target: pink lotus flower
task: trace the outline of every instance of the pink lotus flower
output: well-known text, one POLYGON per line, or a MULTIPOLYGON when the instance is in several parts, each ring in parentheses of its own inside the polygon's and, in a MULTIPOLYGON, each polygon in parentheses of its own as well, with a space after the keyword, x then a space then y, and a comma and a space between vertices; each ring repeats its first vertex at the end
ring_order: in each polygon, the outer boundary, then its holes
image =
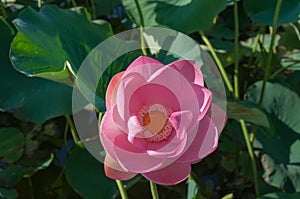
POLYGON ((191 164, 199 162, 217 148, 219 135, 224 126, 226 113, 212 103, 212 92, 204 87, 203 75, 196 63, 192 61, 180 60, 165 66, 158 61, 148 57, 142 56, 137 59, 123 72, 116 74, 112 79, 107 89, 106 100, 107 111, 102 120, 100 127, 100 139, 107 153, 105 160, 105 172, 107 176, 114 179, 125 180, 129 179, 140 173, 146 178, 159 184, 168 185, 174 185, 184 180, 189 176, 191 169, 191 164), (213 121, 210 115, 212 109, 222 118, 221 122, 213 121))

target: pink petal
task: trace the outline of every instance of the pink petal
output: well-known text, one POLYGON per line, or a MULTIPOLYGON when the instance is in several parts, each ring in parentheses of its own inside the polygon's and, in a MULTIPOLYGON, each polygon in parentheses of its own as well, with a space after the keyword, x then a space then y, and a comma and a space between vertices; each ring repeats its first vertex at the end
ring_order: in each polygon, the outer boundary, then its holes
POLYGON ((106 151, 111 157, 117 161, 124 171, 132 173, 140 173, 152 171, 168 165, 170 161, 165 160, 158 158, 152 157, 147 154, 145 150, 143 150, 139 147, 134 145, 128 141, 128 135, 125 133, 120 131, 114 122, 112 118, 112 112, 110 108, 104 116, 101 123, 100 128, 100 136, 101 142, 103 146, 106 151))
POLYGON ((107 111, 104 115, 101 122, 99 132, 101 144, 102 144, 107 153, 114 157, 113 143, 116 136, 123 133, 118 127, 114 121, 113 122, 112 112, 112 108, 111 108, 107 110, 107 111))
POLYGON ((115 140, 114 145, 115 145, 114 150, 116 157, 116 159, 124 170, 134 173, 142 173, 151 171, 164 167, 166 162, 165 160, 149 156, 147 153, 140 152, 134 151, 134 148, 132 144, 127 140, 127 136, 120 136, 115 140))
MULTIPOLYGON (((121 131, 116 124, 113 119, 112 113, 113 109, 114 108, 110 108, 105 114, 102 119, 100 126, 100 130, 99 135, 100 133, 100 139, 103 146, 107 153, 111 155, 115 160, 116 158, 114 149, 115 147, 115 141, 118 137, 122 136, 125 137, 126 141, 129 143, 127 140, 127 134, 121 131)), ((139 152, 140 150, 141 149, 134 147, 132 144, 131 146, 128 150, 130 149, 133 152, 139 152)))
POLYGON ((167 67, 171 67, 177 70, 183 75, 184 75, 187 80, 191 83, 197 84, 201 86, 204 86, 203 74, 202 73, 195 61, 187 60, 178 60, 167 65, 167 67))
POLYGON ((143 138, 145 138, 141 133, 143 132, 143 128, 139 122, 138 118, 135 116, 131 116, 128 122, 128 141, 136 147, 137 147, 140 149, 146 150, 148 143, 146 139, 143 138))
POLYGON ((174 129, 178 132, 178 131, 187 130, 187 127, 189 127, 192 120, 192 112, 187 110, 183 111, 173 112, 169 118, 169 120, 171 123, 174 129))
MULTIPOLYGON (((149 156, 146 151, 139 146, 134 145, 128 141, 128 134, 121 131, 116 125, 113 120, 111 111, 113 110, 109 109, 104 116, 101 123, 100 128, 100 136, 101 142, 104 148, 109 155, 119 163, 123 170, 128 171, 132 173, 140 173, 152 171, 156 169, 160 168, 169 164, 170 160, 165 160, 149 156)), ((141 137, 136 139, 142 139, 141 137)))
POLYGON ((217 148, 218 142, 218 131, 213 121, 207 116, 205 116, 200 122, 197 134, 195 138, 191 140, 188 140, 188 142, 191 142, 191 145, 177 161, 178 162, 187 162, 192 163, 197 162, 211 153, 217 148))
POLYGON ((149 143, 147 152, 150 156, 160 158, 167 158, 167 159, 175 161, 180 154, 181 154, 185 147, 187 140, 187 136, 185 130, 183 134, 181 137, 177 137, 176 135, 169 138, 170 140, 172 140, 167 143, 164 143, 167 141, 165 141, 158 143, 149 143))
POLYGON ((208 110, 211 104, 212 98, 212 92, 209 90, 203 87, 196 84, 192 84, 192 86, 197 97, 199 105, 200 110, 200 114, 198 120, 200 120, 204 117, 208 110))
POLYGON ((139 134, 141 134, 143 132, 143 128, 138 119, 137 116, 134 116, 130 117, 130 118, 128 122, 128 140, 131 142, 134 138, 135 137, 139 134))
POLYGON ((141 56, 136 59, 136 60, 132 62, 126 70, 126 73, 130 73, 133 72, 138 73, 143 76, 146 80, 156 71, 161 68, 165 66, 157 60, 154 59, 149 57, 143 56, 141 56))
POLYGON ((103 146, 106 151, 111 157, 117 161, 124 171, 134 173, 141 173, 148 172, 165 167, 174 161, 176 159, 163 159, 150 156, 142 146, 142 143, 143 138, 135 138, 141 145, 135 145, 136 141, 135 139, 132 145, 128 140, 128 134, 121 131, 115 123, 112 116, 113 108, 110 108, 103 117, 100 127, 100 136, 101 142, 103 146))
POLYGON ((120 116, 123 120, 127 122, 129 118, 129 100, 136 89, 137 89, 144 84, 145 84, 145 79, 138 73, 132 73, 128 74, 124 74, 117 90, 116 98, 116 102, 120 116))
POLYGON ((219 135, 220 135, 226 123, 227 119, 227 115, 225 111, 223 110, 217 105, 213 103, 212 103, 210 108, 207 113, 208 116, 212 119, 218 130, 219 135))
POLYGON ((111 109, 112 112, 111 112, 113 119, 114 122, 118 127, 121 131, 126 132, 128 131, 127 125, 126 123, 121 117, 118 111, 117 106, 118 105, 115 105, 111 107, 112 111, 111 109))
POLYGON ((164 168, 156 171, 147 173, 143 173, 142 175, 149 180, 150 180, 158 184, 165 185, 175 185, 185 180, 189 175, 191 171, 191 167, 190 164, 180 163, 173 163, 167 167, 164 168))
POLYGON ((180 104, 180 110, 189 110, 192 112, 193 118, 192 123, 196 122, 197 119, 199 115, 199 107, 197 97, 190 83, 191 82, 188 82, 186 78, 176 70, 170 67, 164 67, 155 72, 148 81, 149 82, 154 84, 158 84, 167 88, 175 95, 177 99, 180 104))
POLYGON ((172 125, 175 130, 174 133, 177 133, 173 136, 169 138, 169 142, 162 142, 154 144, 149 144, 148 147, 147 153, 152 156, 154 157, 165 158, 175 158, 179 157, 182 153, 186 146, 187 138, 187 134, 191 133, 193 132, 187 132, 187 129, 190 125, 192 117, 192 113, 189 111, 178 111, 180 112, 176 112, 172 113, 169 119, 172 125))
POLYGON ((107 110, 116 103, 115 101, 116 96, 117 88, 119 84, 123 74, 124 74, 124 70, 123 72, 118 73, 112 77, 111 82, 110 80, 109 84, 107 88, 106 95, 106 108, 107 110))
POLYGON ((158 84, 154 84, 148 83, 138 88, 132 95, 129 102, 129 109, 130 115, 137 115, 140 110, 141 110, 143 106, 148 105, 159 104, 169 108, 173 111, 181 110, 180 109, 179 103, 175 95, 167 88, 158 84))
POLYGON ((113 179, 118 180, 128 180, 132 178, 137 175, 135 173, 131 173, 124 171, 120 165, 119 165, 117 161, 112 158, 111 156, 107 154, 105 158, 104 164, 104 168, 106 176, 113 179))

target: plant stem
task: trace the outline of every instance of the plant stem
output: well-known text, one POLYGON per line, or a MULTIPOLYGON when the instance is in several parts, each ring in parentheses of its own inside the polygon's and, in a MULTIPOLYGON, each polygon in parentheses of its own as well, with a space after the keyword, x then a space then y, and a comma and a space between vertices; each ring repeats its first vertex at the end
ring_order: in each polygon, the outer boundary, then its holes
POLYGON ((71 0, 72 5, 73 7, 77 7, 77 4, 75 0, 71 0))
POLYGON ((257 60, 257 56, 255 56, 255 52, 257 51, 258 44, 260 48, 261 47, 260 42, 261 37, 263 37, 263 32, 264 34, 265 29, 263 25, 261 25, 255 38, 254 44, 252 48, 252 55, 249 60, 248 63, 249 67, 251 64, 255 64, 255 63, 257 60))
POLYGON ((98 119, 98 126, 100 126, 104 113, 103 112, 99 112, 98 119))
POLYGON ((256 196, 259 196, 258 178, 256 163, 254 154, 252 146, 250 142, 249 136, 245 121, 244 120, 240 120, 240 122, 242 130, 245 140, 248 151, 249 156, 252 164, 253 172, 254 181, 254 185, 256 196))
POLYGON ((76 130, 74 124, 69 115, 65 115, 66 120, 70 128, 71 133, 74 141, 76 145, 80 145, 81 144, 77 135, 76 130))
POLYGON ((122 199, 128 199, 128 196, 126 191, 123 185, 122 181, 119 180, 115 180, 120 193, 122 199))
POLYGON ((32 181, 30 176, 28 179, 29 186, 31 197, 31 199, 34 199, 34 195, 32 181))
POLYGON ((295 61, 297 62, 287 65, 289 66, 283 67, 274 72, 270 77, 270 79, 273 79, 282 72, 286 70, 291 67, 295 66, 295 65, 300 63, 300 61, 295 61))
MULTIPOLYGON (((234 22, 235 26, 234 45, 235 56, 234 71, 234 95, 235 99, 239 99, 239 83, 238 85, 239 77, 239 63, 238 54, 239 30, 238 13, 238 9, 237 0, 234 0, 234 22)), ((252 146, 249 138, 249 134, 246 125, 245 121, 241 119, 240 123, 242 130, 243 135, 246 143, 247 149, 252 166, 253 171, 254 185, 256 196, 258 196, 259 195, 258 178, 256 163, 256 162, 252 146)))
POLYGON ((254 44, 252 48, 252 53, 255 53, 257 48, 259 39, 261 34, 259 31, 255 38, 254 44))
MULTIPOLYGON (((265 73, 263 81, 262 90, 261 88, 260 98, 258 104, 259 107, 263 106, 262 105, 265 92, 265 89, 268 78, 269 79, 271 67, 272 56, 275 50, 274 49, 274 43, 277 30, 277 24, 281 6, 282 4, 282 0, 278 0, 276 5, 272 28, 270 28, 271 36, 271 43, 270 43, 268 55, 266 65, 265 73)), ((252 144, 255 138, 256 130, 257 132, 258 126, 256 125, 254 125, 251 135, 251 139, 250 140, 251 144, 252 144)), ((281 72, 291 66, 280 69, 274 73, 271 77, 271 79, 273 78, 281 72)))
POLYGON ((67 121, 65 126, 64 133, 64 139, 65 145, 67 149, 68 153, 70 153, 70 149, 68 144, 67 135, 69 128, 69 124, 67 121))
POLYGON ((3 17, 6 18, 7 16, 6 12, 4 8, 1 0, 0 1, 0 6, 3 17))
POLYGON ((276 9, 275 7, 275 12, 273 20, 272 30, 271 37, 271 43, 270 43, 268 55, 266 64, 265 68, 265 72, 260 97, 258 105, 260 108, 262 105, 264 96, 266 85, 267 80, 268 80, 271 68, 271 64, 273 52, 273 48, 276 34, 277 30, 277 25, 280 11, 282 3, 283 0, 277 0, 276 9))
POLYGON ((229 91, 229 92, 233 93, 233 88, 231 83, 223 66, 214 49, 212 45, 208 39, 205 35, 203 31, 199 31, 200 34, 202 39, 206 45, 209 49, 217 65, 223 79, 224 80, 227 87, 229 91))
POLYGON ((95 19, 97 18, 95 6, 95 1, 93 0, 91 0, 92 14, 92 18, 95 19))
POLYGON ((234 69, 234 93, 235 99, 238 99, 239 97, 239 81, 238 83, 239 77, 239 60, 238 56, 239 40, 239 27, 238 10, 238 5, 237 0, 234 0, 234 33, 235 31, 234 38, 234 52, 235 56, 234 69))
POLYGON ((143 35, 144 33, 144 19, 142 13, 141 8, 139 4, 138 0, 135 0, 136 7, 139 15, 140 23, 139 28, 140 26, 140 36, 141 48, 143 55, 147 56, 145 55, 147 55, 146 46, 145 40, 143 35))
POLYGON ((38 0, 38 8, 41 8, 41 0, 38 0))
POLYGON ((151 181, 150 180, 150 185, 152 197, 154 199, 159 199, 159 197, 157 187, 155 183, 151 181))

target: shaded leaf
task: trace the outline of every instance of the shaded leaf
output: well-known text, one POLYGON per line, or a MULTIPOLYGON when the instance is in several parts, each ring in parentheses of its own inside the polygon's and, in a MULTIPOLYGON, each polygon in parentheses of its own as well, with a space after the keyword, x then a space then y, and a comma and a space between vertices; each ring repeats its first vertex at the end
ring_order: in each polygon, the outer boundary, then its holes
POLYGON ((269 193, 259 197, 259 198, 256 199, 299 199, 300 197, 300 192, 294 193, 287 193, 279 192, 277 193, 269 193))
POLYGON ((41 160, 37 165, 30 167, 26 168, 26 175, 25 173, 24 177, 28 177, 29 178, 34 175, 37 171, 46 169, 47 168, 48 168, 54 159, 54 155, 52 154, 51 153, 49 158, 45 160, 41 160))
POLYGON ((21 167, 15 166, 16 165, 12 165, 7 168, 3 170, 0 170, 0 187, 9 188, 11 188, 17 185, 21 180, 26 171, 21 167))
POLYGON ((68 181, 75 191, 79 194, 86 199, 94 199, 95 197, 100 198, 113 198, 113 197, 117 190, 116 186, 114 181, 110 179, 105 176, 104 171, 103 164, 98 161, 93 157, 89 153, 86 149, 78 148, 80 147, 75 147, 72 151, 67 161, 66 167, 66 171, 65 175, 66 175, 68 181))
POLYGON ((300 49, 300 22, 296 22, 294 23, 284 24, 283 27, 284 31, 280 32, 280 37, 279 44, 282 45, 288 50, 300 49))
MULTIPOLYGON (((299 122, 300 104, 300 100, 297 94, 285 87, 277 83, 271 83, 267 82, 264 100, 262 106, 270 115, 269 118, 271 128, 258 127, 254 144, 254 147, 259 150, 259 157, 264 170, 263 177, 266 183, 281 189, 287 192, 300 191, 300 157, 299 153, 300 149, 300 127, 299 122)), ((247 95, 249 100, 257 103, 259 98, 262 82, 258 82, 249 88, 247 95)))
MULTIPOLYGON (((277 118, 290 128, 299 134, 300 134, 300 116, 299 118, 300 110, 300 98, 296 93, 289 89, 283 86, 278 83, 273 83, 267 82, 266 89, 262 106, 268 113, 271 113, 277 118)), ((257 104, 259 100, 262 85, 262 81, 260 81, 251 86, 248 90, 247 96, 249 100, 257 104)))
MULTIPOLYGON (((259 24, 272 25, 273 21, 276 4, 277 1, 273 0, 244 0, 244 7, 246 11, 249 15, 254 23, 259 24)), ((283 0, 278 21, 278 25, 281 25, 285 23, 294 22, 298 20, 299 18, 300 9, 300 5, 299 0, 283 0)))
POLYGON ((4 129, 0 129, 0 141, 1 139, 0 146, 0 158, 5 161, 11 163, 17 161, 22 155, 24 150, 23 145, 24 147, 25 140, 23 135, 18 129, 14 128, 2 128, 4 129))
POLYGON ((240 120, 238 119, 243 119, 249 122, 260 125, 268 127, 269 125, 268 119, 267 118, 263 111, 259 110, 254 104, 252 104, 249 102, 242 101, 238 102, 229 102, 231 101, 227 102, 227 113, 229 118, 235 119, 240 120))
POLYGON ((1 198, 10 199, 14 199, 18 197, 18 192, 14 189, 8 189, 0 188, 0 196, 1 198))
POLYGON ((95 5, 96 3, 95 7, 97 15, 101 16, 105 15, 109 15, 110 14, 114 15, 113 11, 114 7, 115 7, 120 4, 122 3, 118 0, 95 0, 95 5))
MULTIPOLYGON (((144 25, 148 27, 153 26, 166 26, 181 32, 187 33, 191 33, 195 31, 207 29, 212 23, 214 17, 226 7, 226 0, 212 0, 208 1, 204 0, 183 0, 179 1, 173 0, 169 1, 157 0, 156 1, 150 0, 144 0, 139 2, 144 20, 144 25)), ((136 24, 140 25, 140 20, 139 16, 138 11, 135 4, 130 0, 122 0, 123 5, 135 22, 136 24)))

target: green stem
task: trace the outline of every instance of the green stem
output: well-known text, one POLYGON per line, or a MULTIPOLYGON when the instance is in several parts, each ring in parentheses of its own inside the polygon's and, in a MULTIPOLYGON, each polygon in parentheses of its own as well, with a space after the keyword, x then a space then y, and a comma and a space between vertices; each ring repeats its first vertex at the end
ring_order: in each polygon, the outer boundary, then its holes
POLYGON ((76 128, 75 128, 74 124, 69 115, 65 115, 66 120, 70 128, 71 133, 74 141, 76 145, 80 145, 80 142, 76 132, 76 128))
MULTIPOLYGON (((239 30, 238 13, 238 9, 237 0, 234 0, 234 22, 235 26, 234 45, 235 54, 234 73, 234 95, 235 99, 239 99, 239 83, 238 85, 239 77, 239 65, 238 54, 239 30)), ((249 134, 246 125, 245 121, 241 119, 240 123, 242 130, 243 135, 246 143, 247 149, 252 166, 253 171, 254 185, 256 196, 258 196, 259 195, 258 178, 256 163, 256 162, 252 146, 249 138, 249 134)))
MULTIPOLYGON (((262 90, 261 88, 260 98, 258 104, 259 108, 260 107, 262 106, 265 90, 266 84, 268 79, 269 79, 271 67, 272 56, 274 52, 274 43, 277 30, 277 24, 281 6, 282 4, 282 0, 278 0, 276 5, 272 28, 270 28, 271 36, 271 43, 270 43, 268 55, 266 65, 265 73, 263 81, 262 90)), ((250 140, 251 144, 253 144, 258 126, 256 125, 254 125, 251 135, 251 139, 250 140)), ((285 68, 284 68, 277 71, 271 76, 271 79, 275 77, 277 75, 284 70, 289 67, 289 66, 285 68)))
POLYGON ((202 39, 206 45, 209 49, 217 65, 223 79, 224 80, 227 87, 229 91, 229 92, 233 93, 233 88, 231 83, 223 66, 214 49, 212 46, 212 45, 208 39, 205 35, 203 31, 199 31, 200 34, 202 39))
POLYGON ((253 172, 254 181, 254 185, 256 196, 259 196, 258 178, 256 163, 254 154, 252 146, 249 138, 249 134, 247 129, 246 124, 244 120, 240 120, 241 127, 242 129, 243 135, 245 139, 246 144, 248 152, 252 166, 253 172))
MULTIPOLYGON (((84 6, 88 8, 90 7, 90 5, 89 0, 85 0, 86 5, 84 6)), ((91 18, 92 20, 92 14, 89 13, 91 18)))
POLYGON ((38 0, 38 8, 41 8, 41 0, 38 0))
POLYGON ((300 61, 295 61, 295 63, 293 63, 285 67, 283 67, 274 72, 270 77, 270 79, 273 79, 282 72, 286 70, 291 67, 295 66, 295 65, 300 63, 300 61))
POLYGON ((296 25, 292 24, 294 23, 289 23, 289 24, 294 30, 298 39, 299 41, 300 39, 300 33, 296 25))
POLYGON ((255 39, 254 44, 252 48, 252 53, 255 53, 258 45, 259 38, 261 34, 260 32, 256 35, 255 39))
POLYGON ((4 8, 1 0, 0 1, 0 6, 3 17, 6 18, 7 16, 6 12, 4 8))
POLYGON ((249 66, 253 64, 254 66, 256 61, 257 63, 257 56, 255 56, 255 51, 256 53, 258 45, 259 45, 260 48, 262 46, 260 45, 259 44, 260 44, 260 40, 265 30, 263 29, 265 29, 263 25, 261 25, 255 38, 255 40, 254 44, 252 48, 252 55, 249 60, 248 63, 249 66))
POLYGON ((92 14, 94 20, 97 18, 95 5, 95 1, 93 0, 91 0, 92 14))
POLYGON ((59 184, 59 182, 62 178, 65 171, 65 165, 61 170, 56 180, 55 180, 54 184, 59 184))
POLYGON ((159 197, 157 187, 155 183, 151 181, 150 180, 150 185, 152 197, 154 199, 159 199, 159 197))
POLYGON ((238 99, 239 97, 239 81, 238 83, 239 77, 239 60, 238 56, 239 34, 239 27, 238 10, 237 0, 234 0, 234 33, 235 31, 234 38, 234 51, 235 55, 234 70, 234 95, 235 99, 238 99))
POLYGON ((263 83, 260 96, 259 102, 258 104, 260 108, 262 105, 265 91, 266 85, 267 80, 268 80, 271 68, 271 64, 273 52, 273 48, 276 34, 277 30, 277 27, 278 19, 282 3, 283 0, 277 0, 276 9, 275 7, 275 12, 273 20, 272 30, 271 37, 271 43, 270 43, 268 55, 266 64, 265 68, 265 72, 264 76, 263 83))
POLYGON ((250 142, 252 146, 255 138, 255 137, 258 127, 257 123, 256 125, 255 123, 253 126, 253 129, 250 136, 250 142))
POLYGON ((75 0, 71 0, 72 5, 73 7, 77 7, 77 4, 75 0))
POLYGON ((142 13, 141 8, 139 4, 138 0, 135 0, 135 2, 138 13, 140 21, 140 26, 139 24, 140 30, 140 36, 141 48, 143 55, 145 55, 146 57, 147 53, 145 40, 143 35, 144 31, 144 19, 142 13))
POLYGON ((115 180, 120 193, 122 199, 128 199, 128 196, 126 191, 123 185, 122 181, 119 180, 115 180))
POLYGON ((64 133, 64 139, 65 145, 67 149, 68 153, 70 153, 70 150, 67 139, 67 135, 69 127, 69 123, 67 121, 65 126, 64 133))
POLYGON ((100 126, 104 113, 103 112, 99 112, 98 119, 98 125, 100 126))
POLYGON ((30 176, 28 179, 30 193, 31 195, 31 199, 34 199, 34 195, 32 181, 30 176))

